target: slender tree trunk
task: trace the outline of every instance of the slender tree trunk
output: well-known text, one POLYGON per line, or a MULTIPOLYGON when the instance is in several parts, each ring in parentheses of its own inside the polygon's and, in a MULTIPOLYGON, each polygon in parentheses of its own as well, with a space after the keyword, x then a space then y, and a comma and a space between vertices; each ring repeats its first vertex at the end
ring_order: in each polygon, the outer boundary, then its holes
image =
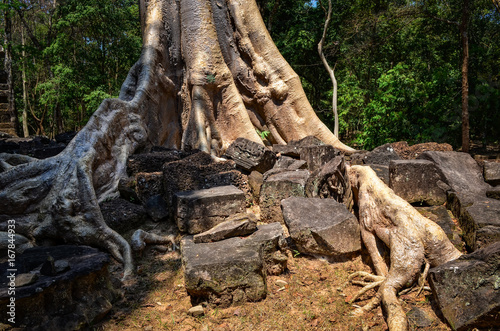
POLYGON ((500 0, 492 0, 495 7, 498 13, 500 13, 500 0))
POLYGON ((328 6, 327 15, 324 26, 323 33, 322 37, 318 45, 318 52, 323 64, 329 75, 333 85, 332 108, 333 115, 335 120, 334 127, 334 134, 337 138, 339 134, 339 119, 337 105, 337 91, 338 87, 337 82, 334 71, 335 69, 330 67, 323 52, 323 48, 326 37, 327 30, 331 19, 332 8, 332 4, 331 0, 328 0, 328 6))
POLYGON ((22 74, 23 96, 23 105, 24 103, 22 115, 23 127, 23 131, 24 137, 28 137, 29 135, 28 123, 27 118, 27 106, 28 108, 27 101, 27 86, 26 88, 27 81, 26 77, 25 56, 25 50, 24 48, 25 46, 24 29, 25 28, 21 27, 22 48, 22 59, 23 63, 22 68, 22 74))
POLYGON ((461 87, 462 93, 462 152, 468 153, 470 149, 470 135, 469 112, 469 90, 468 73, 469 51, 468 31, 470 11, 469 0, 464 0, 461 23, 459 27, 460 31, 462 47, 462 89, 461 87))
MULTIPOLYGON (((6 44, 4 66, 5 70, 7 73, 8 99, 8 107, 10 114, 11 118, 11 122, 14 124, 14 128, 17 134, 19 131, 19 122, 17 116, 17 112, 15 104, 14 84, 13 80, 12 55, 12 23, 11 16, 13 10, 9 9, 4 11, 5 33, 5 38, 6 44)), ((4 4, 10 5, 10 1, 4 0, 4 4)))

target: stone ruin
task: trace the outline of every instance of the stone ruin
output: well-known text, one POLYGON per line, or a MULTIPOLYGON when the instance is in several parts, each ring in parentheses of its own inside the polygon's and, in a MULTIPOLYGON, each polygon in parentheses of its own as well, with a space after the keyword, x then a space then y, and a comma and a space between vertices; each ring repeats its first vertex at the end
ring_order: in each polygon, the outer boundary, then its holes
MULTIPOLYGON (((455 246, 472 253, 429 271, 429 282, 438 306, 452 328, 458 330, 500 325, 500 193, 500 162, 485 162, 483 169, 467 154, 450 151, 452 146, 436 145, 428 150, 422 145, 408 152, 399 145, 387 144, 369 152, 348 156, 310 136, 301 140, 268 148, 244 139, 237 139, 228 149, 223 161, 214 161, 210 155, 197 151, 181 151, 155 147, 146 153, 132 155, 128 161, 127 178, 122 180, 119 187, 121 198, 100 204, 103 216, 110 227, 121 234, 140 228, 148 220, 168 225, 179 233, 185 287, 195 306, 203 302, 222 307, 265 299, 267 292, 267 275, 279 275, 287 269, 288 251, 292 248, 305 255, 322 257, 333 263, 347 260, 361 253, 362 246, 358 221, 353 211, 353 197, 347 173, 347 164, 360 164, 371 167, 397 194, 412 204, 425 216, 441 226, 455 246), (453 221, 452 217, 458 219, 460 230, 453 221)), ((46 277, 51 277, 63 290, 72 277, 67 273, 99 274, 100 283, 84 283, 85 289, 95 294, 87 298, 66 296, 70 301, 57 301, 61 306, 77 305, 80 317, 65 326, 91 324, 106 314, 116 294, 112 291, 101 293, 104 284, 109 284, 106 254, 88 251, 96 261, 91 269, 77 263, 79 253, 58 257, 59 248, 41 254, 38 248, 27 249, 21 258, 31 261, 32 254, 40 257, 22 272, 34 278, 20 288, 30 309, 43 309, 35 304, 55 289, 47 285, 46 277)), ((44 327, 60 327, 71 316, 63 312, 59 318, 55 311, 42 311, 37 322, 44 327)), ((163 233, 148 233, 139 229, 136 237, 145 243, 163 245, 174 241, 163 233)), ((5 293, 0 291, 0 301, 5 300, 5 293)))

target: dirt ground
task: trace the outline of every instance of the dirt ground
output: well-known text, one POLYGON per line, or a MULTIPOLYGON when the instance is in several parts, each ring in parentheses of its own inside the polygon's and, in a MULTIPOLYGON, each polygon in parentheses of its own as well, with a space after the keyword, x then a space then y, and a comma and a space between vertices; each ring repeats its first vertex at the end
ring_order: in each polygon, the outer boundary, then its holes
MULTIPOLYGON (((184 287, 182 266, 179 251, 161 253, 148 249, 138 263, 138 274, 135 280, 123 293, 122 299, 115 303, 113 309, 103 322, 94 326, 95 330, 238 330, 388 330, 380 307, 359 318, 354 318, 348 315, 354 308, 347 303, 360 287, 350 285, 341 290, 349 274, 358 270, 372 272, 361 256, 345 263, 331 263, 325 260, 305 256, 295 251, 289 251, 288 271, 279 276, 269 276, 267 280, 268 294, 266 299, 259 302, 254 302, 224 309, 209 306, 205 308, 205 315, 201 317, 188 316, 188 309, 192 307, 190 298, 184 287), (276 284, 279 279, 287 283, 284 287, 276 284)), ((425 291, 417 298, 414 292, 399 297, 409 317, 411 330, 451 330, 439 317, 430 291, 425 291), (426 319, 417 321, 412 317, 415 310, 421 314, 427 315, 426 319)), ((376 292, 373 290, 362 296, 356 304, 363 305, 376 292)), ((113 276, 119 277, 121 265, 114 263, 111 267, 113 276)), ((114 284, 119 285, 118 277, 114 284)))

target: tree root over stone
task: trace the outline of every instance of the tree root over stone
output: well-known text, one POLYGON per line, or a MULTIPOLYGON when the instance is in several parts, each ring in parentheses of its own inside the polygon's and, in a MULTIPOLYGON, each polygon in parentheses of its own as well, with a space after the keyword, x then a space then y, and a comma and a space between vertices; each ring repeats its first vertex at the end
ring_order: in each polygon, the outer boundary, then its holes
POLYGON ((16 233, 36 244, 47 240, 88 245, 105 249, 124 264, 124 278, 134 271, 130 245, 123 237, 107 226, 103 219, 98 203, 117 196, 118 182, 126 176, 126 159, 138 149, 155 145, 170 148, 200 149, 217 157, 239 136, 263 144, 255 129, 271 132, 269 139, 274 143, 285 143, 311 135, 348 153, 353 153, 353 149, 341 143, 318 118, 307 100, 298 76, 280 54, 269 35, 254 0, 239 1, 235 0, 140 0, 140 6, 143 43, 141 58, 130 70, 121 90, 119 98, 105 100, 86 125, 59 155, 44 160, 0 155, 0 232, 8 232, 8 220, 16 220, 16 233))
POLYGON ((405 287, 411 286, 417 279, 423 265, 426 265, 425 269, 439 265, 458 258, 461 254, 451 243, 442 229, 435 223, 423 216, 407 202, 398 196, 382 182, 370 167, 358 166, 352 166, 349 170, 351 184, 357 205, 359 209, 359 220, 363 242, 369 253, 377 275, 358 272, 349 277, 350 281, 359 275, 365 279, 358 283, 365 287, 353 298, 352 302, 368 290, 379 286, 377 293, 365 306, 356 308, 352 315, 359 316, 372 309, 381 303, 387 315, 387 321, 390 330, 408 330, 408 325, 406 316, 396 294, 405 287), (390 250, 390 267, 388 268, 377 247, 377 240, 381 240, 390 250), (368 279, 374 283, 366 282, 368 279))

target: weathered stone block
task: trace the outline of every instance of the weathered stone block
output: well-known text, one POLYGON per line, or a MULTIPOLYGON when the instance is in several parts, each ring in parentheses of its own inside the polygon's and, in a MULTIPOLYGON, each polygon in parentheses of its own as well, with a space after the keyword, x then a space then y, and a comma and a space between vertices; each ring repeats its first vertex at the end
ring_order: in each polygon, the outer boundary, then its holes
POLYGON ((250 235, 257 230, 257 219, 254 214, 242 213, 228 217, 224 222, 219 224, 207 231, 194 235, 193 240, 196 243, 203 243, 214 242, 234 237, 250 235))
POLYGON ((249 172, 255 170, 263 173, 272 168, 276 161, 276 155, 271 150, 260 144, 244 138, 237 138, 227 149, 224 156, 233 160, 238 167, 249 172))
POLYGON ((260 191, 263 183, 263 174, 257 171, 252 171, 248 177, 248 183, 251 189, 253 197, 258 201, 260 195, 260 191))
POLYGON ((251 235, 245 238, 241 238, 241 244, 254 247, 258 247, 262 254, 266 271, 268 275, 279 275, 287 268, 287 257, 282 253, 282 249, 286 244, 283 229, 281 224, 277 222, 268 224, 263 224, 258 226, 258 230, 251 235))
MULTIPOLYGON (((164 197, 168 207, 173 208, 173 200, 175 192, 205 189, 211 187, 207 179, 209 177, 213 179, 213 175, 234 170, 235 166, 234 161, 214 162, 212 158, 209 154, 203 152, 199 152, 180 160, 166 163, 162 166, 163 175, 164 197)), ((223 186, 213 180, 211 180, 214 186, 223 186)))
POLYGON ((341 154, 341 152, 330 145, 321 145, 319 146, 310 146, 302 147, 300 153, 300 159, 306 161, 308 170, 312 172, 322 168, 325 164, 341 154))
POLYGON ((201 190, 181 192, 175 193, 175 216, 178 227, 180 231, 195 234, 206 231, 225 220, 229 216, 234 214, 243 212, 245 205, 245 196, 243 192, 234 186, 230 185, 201 190))
POLYGON ((137 173, 142 172, 149 173, 154 172, 161 171, 163 164, 169 162, 179 160, 183 157, 185 153, 181 151, 177 150, 171 150, 169 151, 154 152, 150 153, 136 154, 130 156, 127 161, 127 172, 129 176, 133 176, 137 173))
MULTIPOLYGON (((36 269, 50 256, 58 266, 63 260, 70 267, 59 269, 54 276, 48 276, 40 273, 35 282, 26 284, 16 289, 15 321, 17 326, 24 325, 23 329, 40 331, 45 330, 75 330, 89 328, 100 320, 111 310, 113 301, 118 297, 112 286, 108 272, 109 258, 107 254, 86 246, 78 246, 62 245, 64 246, 38 247, 28 249, 22 254, 16 256, 16 266, 18 274, 36 273, 36 269)), ((5 286, 8 281, 8 261, 0 265, 0 276, 3 284, 0 288, 0 312, 3 318, 7 318, 8 304, 12 295, 8 294, 9 287, 5 286)))
POLYGON ((149 199, 154 196, 163 194, 163 172, 154 172, 150 173, 140 172, 135 175, 135 179, 136 183, 135 187, 137 195, 141 202, 144 203, 149 199))
POLYGON ((259 251, 255 247, 239 245, 240 238, 233 238, 213 243, 205 243, 195 244, 191 236, 187 236, 182 239, 181 244, 182 259, 184 267, 185 286, 188 293, 196 300, 201 302, 207 300, 211 303, 224 307, 248 301, 258 301, 264 299, 267 293, 266 274, 262 257, 259 251))
POLYGON ((394 149, 390 143, 377 147, 370 152, 363 155, 363 162, 366 164, 374 164, 389 165, 390 161, 395 160, 400 160, 401 158, 394 149))
POLYGON ((313 136, 308 136, 299 140, 295 140, 290 142, 286 145, 273 145, 273 152, 283 155, 295 157, 300 157, 300 154, 303 147, 310 146, 314 146, 325 145, 322 141, 317 138, 313 136))
POLYGON ((443 315, 454 330, 471 330, 475 328, 493 330, 500 328, 500 241, 485 248, 468 255, 466 255, 430 270, 428 279, 434 296, 443 315))
POLYGON ((500 185, 500 163, 498 162, 485 161, 484 164, 484 175, 485 181, 491 185, 495 186, 500 185))
POLYGON ((285 222, 289 230, 291 237, 297 246, 299 251, 305 254, 317 254, 331 256, 337 258, 342 259, 361 249, 361 242, 359 224, 355 216, 347 210, 346 206, 331 199, 321 199, 299 198, 294 197, 286 199, 281 202, 285 222))
POLYGON ((429 151, 421 154, 418 159, 428 160, 434 162, 443 175, 447 183, 453 191, 463 194, 467 194, 474 195, 474 194, 483 195, 486 189, 490 188, 490 186, 484 182, 484 180, 481 169, 475 160, 468 153, 452 152, 447 152, 429 151))
POLYGON ((157 222, 166 220, 170 217, 170 213, 166 203, 162 195, 154 195, 149 198, 144 204, 144 208, 153 221, 157 222))
POLYGON ((441 205, 445 203, 447 199, 447 192, 450 188, 445 182, 446 180, 441 172, 433 162, 425 160, 392 160, 389 166, 389 186, 396 194, 410 203, 424 203, 430 205, 441 205))
POLYGON ((130 202, 123 199, 116 199, 109 201, 103 202, 100 204, 101 212, 106 223, 109 227, 121 234, 131 230, 137 228, 147 220, 148 216, 145 210, 142 206, 130 202))
POLYGON ((310 173, 306 170, 299 170, 295 171, 287 171, 274 174, 271 175, 266 178, 266 173, 264 177, 264 182, 261 188, 260 195, 261 220, 268 223, 273 222, 279 222, 284 224, 283 217, 280 206, 281 200, 290 197, 305 197, 305 186, 310 175, 310 173))
POLYGON ((447 206, 458 219, 463 233, 463 238, 469 251, 473 251, 500 240, 500 201, 482 196, 467 195, 450 192, 448 196, 447 206))

